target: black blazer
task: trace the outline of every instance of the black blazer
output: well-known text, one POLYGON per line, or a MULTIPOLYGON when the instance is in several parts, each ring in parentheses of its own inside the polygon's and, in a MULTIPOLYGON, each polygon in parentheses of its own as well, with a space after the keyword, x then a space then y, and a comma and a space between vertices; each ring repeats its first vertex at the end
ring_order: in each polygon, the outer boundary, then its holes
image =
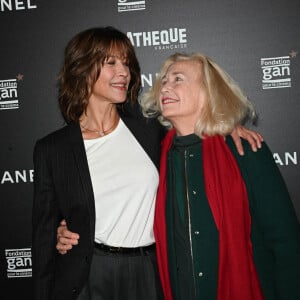
MULTIPOLYGON (((70 124, 56 131, 37 141, 34 150, 34 190, 33 213, 33 239, 32 243, 34 300, 61 300, 76 299, 88 278, 93 249, 95 225, 95 210, 92 186, 84 144, 79 124, 75 123, 70 124), (80 234, 80 243, 65 255, 60 255, 56 249, 56 234, 59 223, 64 217, 66 219, 69 229, 80 234)), ((139 111, 138 106, 127 105, 119 109, 120 117, 131 131, 158 169, 160 154, 160 142, 165 132, 156 120, 149 120, 144 118, 139 111)))

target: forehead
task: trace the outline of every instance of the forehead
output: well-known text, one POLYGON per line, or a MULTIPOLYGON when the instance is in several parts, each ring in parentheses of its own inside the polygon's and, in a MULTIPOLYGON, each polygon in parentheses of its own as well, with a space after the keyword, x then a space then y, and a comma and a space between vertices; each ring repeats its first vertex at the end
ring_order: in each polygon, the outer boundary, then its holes
POLYGON ((114 57, 122 59, 126 59, 128 55, 128 48, 124 43, 118 42, 120 43, 114 42, 112 42, 109 46, 106 51, 106 56, 109 57, 114 57))
POLYGON ((186 75, 196 76, 200 76, 202 73, 202 65, 200 62, 193 60, 181 60, 183 61, 178 61, 171 64, 167 70, 165 76, 181 74, 186 75))

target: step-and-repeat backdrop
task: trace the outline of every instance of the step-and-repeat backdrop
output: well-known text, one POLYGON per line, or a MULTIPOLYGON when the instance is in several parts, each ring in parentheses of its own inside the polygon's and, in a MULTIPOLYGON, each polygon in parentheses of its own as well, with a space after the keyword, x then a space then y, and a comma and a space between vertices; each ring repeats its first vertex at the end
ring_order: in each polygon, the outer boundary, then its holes
POLYGON ((63 121, 59 112, 57 102, 57 75, 61 65, 64 47, 69 39, 78 32, 90 27, 112 25, 127 33, 135 47, 142 69, 142 79, 144 91, 151 86, 161 62, 169 55, 177 51, 205 53, 217 61, 241 86, 255 105, 260 117, 257 130, 262 133, 274 153, 274 159, 278 165, 285 179, 299 218, 300 216, 300 168, 299 164, 300 144, 300 6, 299 0, 254 0, 250 1, 222 0, 163 1, 159 0, 91 0, 87 1, 75 0, 69 1, 53 0, 49 1, 29 0, 0 0, 0 153, 0 272, 1 300, 32 299, 31 286, 31 214, 33 183, 33 173, 32 152, 35 141, 49 132, 63 125, 63 121))

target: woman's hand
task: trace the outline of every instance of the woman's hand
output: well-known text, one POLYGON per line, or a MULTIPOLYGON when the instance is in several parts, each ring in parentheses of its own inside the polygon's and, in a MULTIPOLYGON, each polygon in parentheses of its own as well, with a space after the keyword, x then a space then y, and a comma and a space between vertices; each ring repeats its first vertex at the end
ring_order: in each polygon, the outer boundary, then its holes
POLYGON ((56 248, 60 254, 65 254, 70 250, 74 247, 73 246, 77 245, 79 241, 79 234, 75 233, 72 232, 68 230, 67 225, 65 220, 60 221, 60 225, 57 229, 57 241, 56 248))
POLYGON ((262 135, 256 132, 246 128, 240 125, 239 125, 235 127, 236 128, 232 131, 231 135, 233 139, 237 149, 240 155, 244 155, 243 147, 241 142, 241 138, 243 138, 247 140, 251 146, 252 150, 256 152, 258 148, 261 148, 261 143, 263 139, 262 135))

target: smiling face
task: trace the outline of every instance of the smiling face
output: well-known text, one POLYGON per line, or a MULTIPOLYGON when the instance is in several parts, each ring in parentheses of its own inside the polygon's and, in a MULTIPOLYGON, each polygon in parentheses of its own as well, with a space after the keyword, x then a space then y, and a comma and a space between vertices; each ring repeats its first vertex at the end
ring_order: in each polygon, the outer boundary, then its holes
POLYGON ((99 77, 95 83, 91 94, 90 101, 96 100, 100 100, 106 102, 117 104, 125 101, 127 97, 127 92, 131 77, 129 67, 126 58, 121 57, 117 55, 111 55, 104 61, 101 70, 99 77))
POLYGON ((163 76, 159 99, 162 115, 172 123, 178 134, 183 135, 194 133, 195 125, 201 114, 202 108, 206 97, 206 93, 203 84, 203 78, 202 65, 200 62, 192 60, 184 60, 175 62, 168 67, 166 74, 163 76))

